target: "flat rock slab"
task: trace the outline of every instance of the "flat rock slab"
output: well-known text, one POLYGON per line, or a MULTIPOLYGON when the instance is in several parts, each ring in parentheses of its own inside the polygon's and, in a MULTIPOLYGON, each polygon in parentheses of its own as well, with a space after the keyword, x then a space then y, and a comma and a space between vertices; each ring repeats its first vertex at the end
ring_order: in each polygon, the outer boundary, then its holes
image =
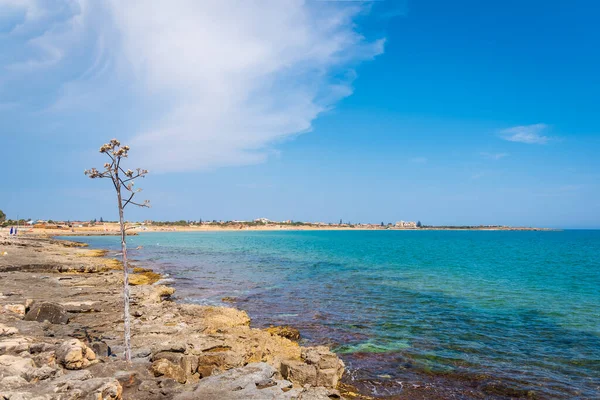
POLYGON ((47 302, 41 303, 34 303, 27 314, 25 315, 24 320, 41 322, 48 321, 53 324, 67 324, 69 321, 69 315, 65 308, 59 304, 47 302))
POLYGON ((229 370, 220 374, 201 379, 194 391, 177 395, 174 400, 190 400, 194 399, 211 400, 323 400, 342 399, 337 390, 320 387, 293 388, 292 383, 288 381, 275 378, 276 371, 271 365, 262 363, 252 363, 242 367, 229 370))
POLYGON ((275 381, 273 378, 276 372, 273 367, 265 363, 251 363, 244 367, 229 370, 221 374, 203 378, 198 384, 194 392, 181 394, 175 398, 176 400, 209 399, 229 400, 240 399, 254 400, 273 399, 291 399, 287 392, 292 388, 292 383, 285 381, 275 381), (266 382, 273 382, 267 386, 266 382))

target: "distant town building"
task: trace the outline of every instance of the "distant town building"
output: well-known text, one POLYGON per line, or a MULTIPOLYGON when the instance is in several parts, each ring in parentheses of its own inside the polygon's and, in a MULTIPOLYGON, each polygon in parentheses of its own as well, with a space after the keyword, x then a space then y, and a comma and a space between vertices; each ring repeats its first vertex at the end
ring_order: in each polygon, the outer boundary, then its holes
POLYGON ((396 222, 395 226, 396 228, 411 229, 416 229, 417 227, 417 223, 413 221, 398 221, 400 222, 396 222))

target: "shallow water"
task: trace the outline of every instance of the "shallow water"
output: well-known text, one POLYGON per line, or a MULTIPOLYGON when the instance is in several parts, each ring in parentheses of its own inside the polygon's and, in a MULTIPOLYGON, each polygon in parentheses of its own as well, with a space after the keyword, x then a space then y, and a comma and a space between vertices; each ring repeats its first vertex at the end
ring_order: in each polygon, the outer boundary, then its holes
MULTIPOLYGON (((410 383, 463 384, 487 396, 514 397, 534 394, 541 398, 600 398, 600 231, 524 232, 488 231, 300 231, 266 232, 244 232, 148 233, 128 238, 131 247, 144 246, 141 250, 132 252, 132 256, 170 275, 181 300, 206 304, 221 304, 221 297, 237 297, 237 306, 249 312, 255 326, 288 324, 299 328, 306 343, 331 344, 349 366, 347 380, 377 395, 398 395, 410 383)), ((118 237, 87 237, 82 239, 94 247, 118 249, 118 237)))

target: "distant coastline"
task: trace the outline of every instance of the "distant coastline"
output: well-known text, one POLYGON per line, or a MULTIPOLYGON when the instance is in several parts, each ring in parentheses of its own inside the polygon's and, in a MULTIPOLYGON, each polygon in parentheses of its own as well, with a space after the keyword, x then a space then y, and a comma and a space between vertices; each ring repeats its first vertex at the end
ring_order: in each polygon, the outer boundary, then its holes
MULTIPOLYGON (((201 223, 184 221, 170 222, 131 222, 127 223, 128 229, 128 234, 136 234, 142 232, 189 232, 250 231, 346 231, 358 230, 363 231, 367 230, 388 231, 560 231, 560 229, 533 227, 500 226, 492 225, 468 226, 431 226, 425 225, 418 227, 405 227, 396 225, 366 224, 331 224, 300 222, 290 223, 268 222, 241 222, 237 221, 215 222, 207 222, 201 223)), ((119 225, 115 222, 92 222, 65 222, 59 223, 43 222, 21 226, 21 232, 28 232, 51 236, 84 235, 119 235, 119 225)))

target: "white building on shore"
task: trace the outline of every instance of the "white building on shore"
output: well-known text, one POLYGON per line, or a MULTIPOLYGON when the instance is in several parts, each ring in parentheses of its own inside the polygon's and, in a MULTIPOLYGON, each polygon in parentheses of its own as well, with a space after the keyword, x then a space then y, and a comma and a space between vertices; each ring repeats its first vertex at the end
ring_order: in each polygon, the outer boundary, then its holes
POLYGON ((417 223, 413 221, 398 221, 400 222, 396 222, 395 226, 396 228, 409 229, 416 229, 417 227, 417 223))

